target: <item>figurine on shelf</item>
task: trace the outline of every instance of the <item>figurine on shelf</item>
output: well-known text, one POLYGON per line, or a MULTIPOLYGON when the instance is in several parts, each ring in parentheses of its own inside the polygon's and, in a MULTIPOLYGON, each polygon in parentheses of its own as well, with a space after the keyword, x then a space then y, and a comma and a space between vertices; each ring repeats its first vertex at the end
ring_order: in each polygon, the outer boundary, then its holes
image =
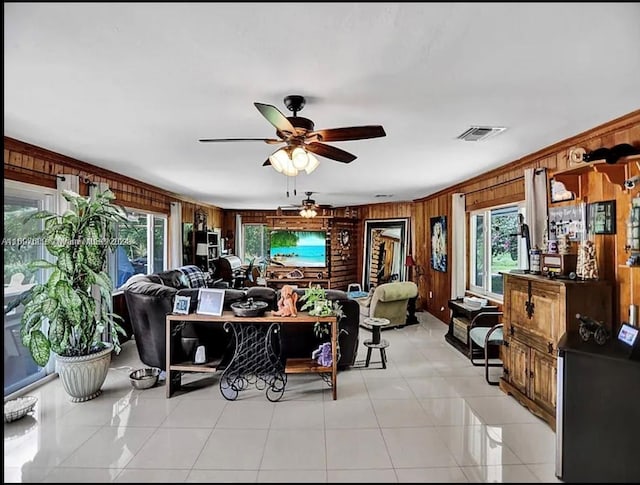
POLYGON ((281 290, 280 295, 281 295, 278 301, 278 310, 272 313, 275 316, 288 316, 297 317, 297 311, 296 304, 299 296, 295 292, 292 286, 288 285, 284 285, 281 290))

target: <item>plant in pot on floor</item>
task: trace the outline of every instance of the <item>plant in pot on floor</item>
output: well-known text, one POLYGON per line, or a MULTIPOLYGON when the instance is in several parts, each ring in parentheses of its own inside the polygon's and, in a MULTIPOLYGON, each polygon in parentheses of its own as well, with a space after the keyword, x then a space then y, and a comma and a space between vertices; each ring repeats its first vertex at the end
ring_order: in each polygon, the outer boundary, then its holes
MULTIPOLYGON (((327 300, 326 290, 319 286, 314 286, 310 285, 305 291, 304 295, 299 300, 304 302, 301 311, 308 310, 309 315, 316 316, 337 316, 336 325, 345 316, 341 305, 336 301, 327 300)), ((332 361, 331 342, 325 342, 311 355, 320 365, 328 367, 332 365, 332 361)), ((314 334, 320 339, 324 338, 330 334, 330 323, 317 321, 314 325, 314 334)), ((338 361, 340 358, 340 350, 338 345, 336 352, 338 361)), ((342 332, 347 330, 339 330, 342 332)))
POLYGON ((44 229, 33 237, 41 240, 55 261, 39 260, 30 263, 31 269, 49 271, 46 282, 37 284, 6 307, 5 313, 21 304, 25 305, 21 321, 21 340, 37 364, 44 367, 53 353, 56 359, 56 368, 65 390, 73 402, 83 402, 97 397, 106 378, 113 351, 120 352, 118 333, 125 334, 116 320, 121 317, 112 313, 112 282, 106 270, 107 259, 113 248, 115 223, 127 224, 126 213, 122 208, 112 203, 115 197, 109 189, 90 197, 83 197, 74 192, 65 190, 62 195, 69 203, 69 209, 62 216, 41 210, 28 217, 42 220, 44 229), (109 334, 108 342, 103 341, 105 331, 109 334))

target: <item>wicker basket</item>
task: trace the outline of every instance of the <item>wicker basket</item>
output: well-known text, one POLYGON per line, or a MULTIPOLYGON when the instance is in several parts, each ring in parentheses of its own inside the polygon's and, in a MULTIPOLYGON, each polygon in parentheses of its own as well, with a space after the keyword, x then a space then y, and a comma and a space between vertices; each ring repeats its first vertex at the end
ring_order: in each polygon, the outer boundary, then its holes
POLYGON ((4 418, 5 422, 11 422, 20 419, 33 410, 37 401, 37 398, 33 396, 24 396, 26 397, 21 397, 5 402, 4 407, 4 418))

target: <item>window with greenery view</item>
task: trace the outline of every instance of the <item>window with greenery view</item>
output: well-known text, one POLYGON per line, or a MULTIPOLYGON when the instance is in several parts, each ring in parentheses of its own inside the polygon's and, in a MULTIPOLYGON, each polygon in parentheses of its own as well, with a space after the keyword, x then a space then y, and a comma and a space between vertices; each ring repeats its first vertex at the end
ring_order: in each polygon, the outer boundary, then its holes
MULTIPOLYGON (((35 236, 42 228, 42 220, 32 219, 25 222, 26 217, 40 210, 55 211, 56 191, 51 189, 12 181, 5 180, 3 253, 4 259, 4 308, 36 283, 44 282, 47 276, 44 270, 32 270, 27 267, 30 262, 48 257, 43 243, 35 236)), ((28 350, 22 343, 20 332, 20 321, 25 308, 21 305, 4 314, 4 397, 16 392, 26 386, 36 382, 54 371, 53 361, 43 368, 35 363, 28 350)))
POLYGON ((503 280, 501 272, 509 271, 513 269, 526 268, 526 249, 524 240, 516 235, 518 223, 518 213, 524 214, 524 202, 516 204, 490 208, 472 212, 470 223, 470 254, 471 258, 470 265, 471 271, 470 290, 499 299, 503 294, 503 280))
POLYGON ((166 270, 167 252, 167 218, 164 216, 139 212, 127 209, 129 224, 120 224, 116 230, 117 238, 120 242, 115 254, 115 267, 113 273, 115 272, 114 287, 118 288, 131 276, 135 274, 150 274, 161 271, 166 270))
POLYGON ((270 239, 270 232, 265 224, 242 224, 242 252, 241 257, 243 264, 249 264, 253 259, 256 266, 261 260, 265 262, 269 255, 270 239))

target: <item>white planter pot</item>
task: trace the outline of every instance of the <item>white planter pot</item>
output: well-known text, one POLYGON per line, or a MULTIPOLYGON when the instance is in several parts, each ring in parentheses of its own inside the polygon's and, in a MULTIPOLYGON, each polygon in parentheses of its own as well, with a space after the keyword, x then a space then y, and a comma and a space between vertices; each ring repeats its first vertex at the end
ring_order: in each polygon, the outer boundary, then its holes
POLYGON ((66 357, 55 354, 56 360, 56 370, 59 375, 65 390, 70 397, 72 402, 83 402, 93 399, 101 394, 101 388, 106 378, 111 360, 111 354, 113 349, 113 345, 108 343, 104 350, 86 356, 66 357))

